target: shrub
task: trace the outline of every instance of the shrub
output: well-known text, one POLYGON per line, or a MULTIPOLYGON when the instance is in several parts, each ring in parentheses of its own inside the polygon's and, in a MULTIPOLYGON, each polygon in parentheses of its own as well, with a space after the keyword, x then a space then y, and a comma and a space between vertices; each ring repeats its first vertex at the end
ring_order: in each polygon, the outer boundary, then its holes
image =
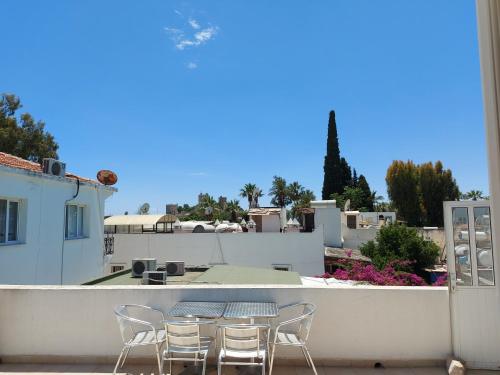
POLYGON ((416 229, 397 224, 390 224, 382 227, 377 234, 375 241, 370 241, 360 247, 361 253, 365 256, 370 257, 378 270, 382 270, 393 261, 411 261, 405 265, 403 270, 416 273, 421 275, 423 269, 434 264, 439 254, 439 248, 434 242, 424 240, 418 233, 416 229))

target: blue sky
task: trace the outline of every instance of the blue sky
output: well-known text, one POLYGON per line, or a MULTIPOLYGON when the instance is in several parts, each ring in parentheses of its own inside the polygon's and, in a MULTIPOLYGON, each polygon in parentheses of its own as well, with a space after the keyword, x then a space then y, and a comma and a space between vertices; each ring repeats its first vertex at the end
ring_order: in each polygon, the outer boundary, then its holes
POLYGON ((74 173, 93 177, 99 169, 108 168, 119 174, 118 193, 107 201, 107 213, 134 212, 142 202, 150 202, 153 212, 163 212, 165 202, 194 203, 199 192, 236 198, 241 185, 252 181, 268 192, 273 174, 297 181, 321 196, 328 113, 332 109, 336 110, 341 152, 378 193, 386 195, 385 173, 392 160, 442 161, 454 174, 462 191, 473 189, 488 191, 486 156, 474 0, 381 1, 359 0, 329 1, 146 1, 19 1, 2 3, 3 18, 0 27, 3 51, 0 61, 0 91, 19 94, 26 110, 39 119, 43 119, 60 144, 60 157, 74 173))

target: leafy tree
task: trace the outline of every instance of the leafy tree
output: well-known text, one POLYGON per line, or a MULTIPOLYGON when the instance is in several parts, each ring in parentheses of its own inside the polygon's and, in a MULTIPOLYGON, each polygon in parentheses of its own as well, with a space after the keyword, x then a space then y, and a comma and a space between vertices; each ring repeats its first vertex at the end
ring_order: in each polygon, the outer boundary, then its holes
POLYGON ((268 195, 272 197, 271 204, 281 207, 285 207, 291 203, 291 199, 290 198, 287 184, 284 178, 278 176, 274 176, 273 179, 272 186, 270 190, 268 195))
POLYGON ((308 189, 304 189, 302 188, 298 197, 298 199, 294 200, 291 212, 292 217, 297 218, 298 216, 298 210, 302 208, 310 207, 310 202, 316 199, 314 192, 308 189))
POLYGON ((461 199, 466 200, 473 200, 473 201, 486 199, 488 198, 484 196, 482 191, 478 190, 471 190, 471 191, 461 194, 461 199))
POLYGON ((240 193, 239 195, 244 198, 247 198, 248 202, 249 209, 251 208, 252 202, 255 195, 255 201, 258 207, 258 198, 263 196, 262 190, 258 188, 256 184, 250 183, 248 183, 244 185, 242 189, 240 189, 240 193))
POLYGON ((335 199, 337 207, 339 207, 343 210, 346 201, 350 199, 350 206, 351 210, 355 210, 366 211, 369 209, 363 205, 365 200, 364 197, 364 193, 360 187, 345 186, 343 194, 332 194, 330 199, 335 199))
POLYGON ((330 195, 336 193, 341 194, 344 188, 342 180, 342 175, 340 153, 337 130, 335 118, 335 112, 331 110, 329 117, 327 143, 327 151, 324 163, 324 179, 322 191, 322 199, 329 199, 330 195))
POLYGON ((45 158, 58 158, 57 152, 58 146, 52 135, 44 130, 45 123, 41 121, 36 121, 29 113, 24 113, 17 117, 17 112, 22 106, 19 97, 11 94, 2 94, 0 98, 0 151, 15 155, 21 158, 37 162, 41 162, 45 158))
POLYGON ((243 215, 243 211, 239 204, 239 200, 231 200, 227 202, 227 205, 226 210, 229 214, 231 222, 236 222, 239 216, 243 215))
POLYGON ((456 200, 460 197, 460 192, 450 170, 444 170, 441 162, 437 161, 434 165, 430 162, 419 165, 419 183, 423 212, 423 224, 431 226, 444 226, 443 211, 443 201, 451 201, 456 200))
POLYGON ((301 185, 296 181, 294 181, 287 186, 288 195, 290 199, 293 203, 297 203, 301 198, 302 195, 304 191, 304 187, 301 185))
POLYGON ((419 197, 419 188, 418 183, 419 179, 418 168, 412 161, 405 162, 401 161, 394 161, 387 170, 386 181, 388 189, 388 195, 396 208, 399 216, 406 221, 409 226, 419 226, 422 222, 422 209, 419 197))
POLYGON ((425 241, 415 228, 410 228, 404 225, 394 224, 390 224, 382 227, 377 234, 375 241, 369 241, 360 247, 361 253, 366 256, 371 258, 373 263, 378 269, 382 269, 390 263, 396 260, 407 260, 412 262, 409 271, 422 275, 423 269, 433 265, 438 257, 440 249, 433 241, 425 241))
POLYGON ((348 186, 352 186, 353 185, 353 181, 351 168, 348 163, 344 157, 341 157, 340 161, 341 177, 342 187, 348 186))
POLYGON ((373 199, 371 190, 365 177, 361 174, 358 179, 358 182, 356 186, 362 191, 362 200, 360 204, 361 207, 365 207, 367 211, 373 211, 374 209, 373 199))

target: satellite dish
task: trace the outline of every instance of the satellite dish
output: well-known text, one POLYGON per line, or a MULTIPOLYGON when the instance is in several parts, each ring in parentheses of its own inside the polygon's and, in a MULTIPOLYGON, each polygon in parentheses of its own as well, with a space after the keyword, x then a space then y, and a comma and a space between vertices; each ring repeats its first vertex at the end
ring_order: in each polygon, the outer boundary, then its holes
POLYGON ((139 214, 147 214, 149 213, 150 205, 148 203, 144 203, 139 209, 139 214))
POLYGON ((97 173, 97 177, 98 181, 105 185, 115 185, 118 180, 118 179, 117 175, 113 172, 109 170, 101 170, 97 173))
POLYGON ((351 210, 350 209, 350 199, 347 199, 344 206, 344 212, 347 211, 351 210))

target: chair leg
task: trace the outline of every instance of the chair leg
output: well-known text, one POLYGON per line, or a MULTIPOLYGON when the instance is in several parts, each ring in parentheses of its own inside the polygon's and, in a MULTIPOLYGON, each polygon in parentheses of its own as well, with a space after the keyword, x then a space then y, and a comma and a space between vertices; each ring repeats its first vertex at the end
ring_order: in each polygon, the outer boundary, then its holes
MULTIPOLYGON (((205 357, 203 361, 202 375, 205 375, 206 370, 206 366, 207 358, 205 357)), ((208 353, 207 354, 208 356, 208 353)))
POLYGON ((262 360, 262 375, 265 375, 266 373, 266 358, 265 353, 262 360))
POLYGON ((124 357, 123 355, 122 361, 119 367, 120 368, 122 368, 126 360, 131 349, 131 347, 126 347, 126 349, 124 353, 124 357))
POLYGON ((222 356, 221 354, 223 353, 220 353, 218 357, 217 368, 217 374, 220 375, 222 374, 222 356))
POLYGON ((161 364, 160 355, 159 344, 156 344, 155 346, 157 361, 158 363, 159 375, 162 375, 162 368, 161 364))
POLYGON ((115 375, 118 368, 123 355, 125 350, 126 350, 126 347, 123 347, 121 351, 117 361, 115 367, 113 371, 113 375, 114 373, 115 375))
POLYGON ((311 356, 306 346, 304 346, 305 351, 308 357, 315 375, 319 375, 317 373, 317 371, 314 364, 311 356))
POLYGON ((269 375, 272 375, 272 371, 273 367, 274 358, 276 346, 276 344, 274 344, 273 346, 272 344, 272 349, 270 357, 269 371, 269 375))
POLYGON ((303 346, 301 346, 301 349, 306 360, 308 367, 311 367, 311 363, 310 363, 308 355, 307 355, 305 350, 303 346))

